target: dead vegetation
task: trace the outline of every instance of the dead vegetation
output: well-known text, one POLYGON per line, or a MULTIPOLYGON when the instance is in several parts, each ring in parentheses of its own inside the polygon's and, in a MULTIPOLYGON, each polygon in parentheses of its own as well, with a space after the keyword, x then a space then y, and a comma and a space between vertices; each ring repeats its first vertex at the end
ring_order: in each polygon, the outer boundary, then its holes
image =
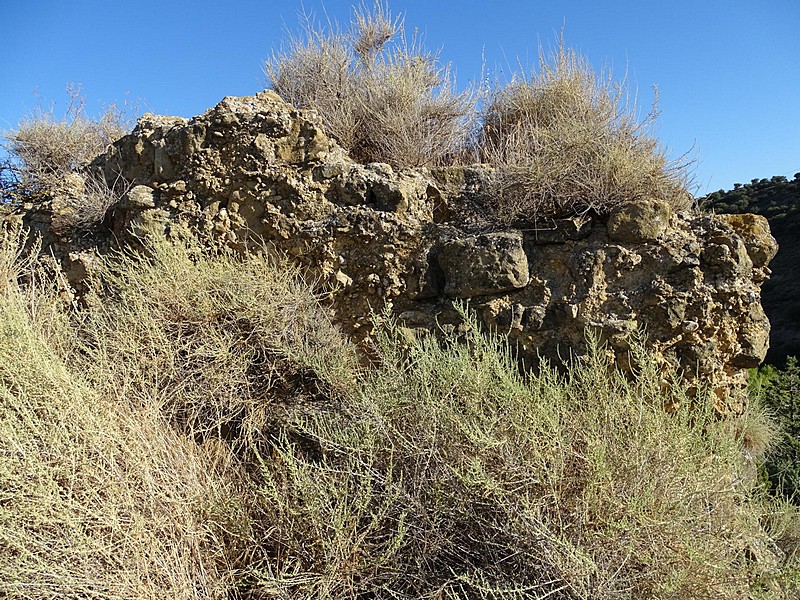
POLYGON ((354 9, 353 23, 344 30, 329 22, 325 28, 306 14, 300 35, 290 35, 285 48, 265 63, 265 71, 271 87, 287 101, 300 107, 316 110, 331 133, 355 160, 363 163, 384 162, 396 167, 430 166, 445 163, 466 144, 474 102, 469 92, 458 92, 449 65, 440 64, 437 53, 427 51, 416 34, 407 36, 402 18, 392 16, 386 3, 376 2, 372 7, 362 4, 354 9))
POLYGON ((405 337, 402 350, 392 321, 378 322, 380 364, 366 369, 358 364, 356 350, 333 327, 295 271, 262 256, 204 255, 193 246, 151 240, 144 255, 115 256, 96 276, 97 297, 86 311, 75 313, 33 261, 18 261, 17 239, 4 238, 0 298, 0 452, 0 594, 9 598, 364 598, 776 598, 797 593, 798 569, 792 538, 797 528, 796 509, 766 500, 743 451, 753 430, 768 442, 770 423, 755 411, 739 422, 719 421, 705 397, 689 401, 678 384, 668 388, 642 348, 634 346, 640 368, 636 383, 610 368, 602 349, 596 346, 564 374, 548 368, 522 376, 503 338, 482 334, 472 322, 469 344, 405 337), (664 405, 683 407, 667 414, 664 405))
POLYGON ((658 116, 657 104, 641 119, 626 80, 615 81, 609 73, 596 73, 585 58, 564 45, 563 36, 554 52, 540 51, 538 67, 529 73, 521 68, 507 84, 498 83, 483 90, 458 92, 449 65, 440 65, 437 54, 426 51, 418 38, 407 42, 402 18, 392 16, 384 2, 355 7, 352 24, 345 30, 332 23, 322 26, 306 15, 301 36, 290 36, 287 47, 265 63, 270 86, 290 103, 318 111, 328 129, 356 161, 385 162, 399 168, 480 161, 496 168, 490 186, 494 217, 503 222, 534 220, 539 216, 580 213, 591 210, 604 214, 620 202, 647 199, 663 200, 678 210, 691 206, 689 159, 670 160, 651 130, 658 116))

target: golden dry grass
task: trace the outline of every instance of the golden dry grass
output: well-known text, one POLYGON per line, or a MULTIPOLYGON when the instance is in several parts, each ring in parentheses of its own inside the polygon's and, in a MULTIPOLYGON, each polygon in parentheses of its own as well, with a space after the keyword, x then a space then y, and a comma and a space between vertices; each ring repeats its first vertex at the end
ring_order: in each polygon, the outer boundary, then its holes
POLYGON ((566 47, 562 38, 557 48, 548 53, 540 49, 538 69, 529 74, 522 71, 516 74, 510 83, 490 90, 483 109, 479 149, 483 160, 498 168, 493 188, 496 214, 504 221, 530 220, 542 215, 581 213, 590 210, 603 214, 621 202, 655 199, 661 200, 680 210, 691 206, 688 170, 690 163, 671 162, 651 130, 659 112, 656 106, 641 120, 625 80, 617 82, 608 74, 595 72, 585 57, 566 47))
POLYGON ((479 332, 473 320, 467 340, 408 339, 388 320, 377 323, 379 364, 367 369, 358 365, 356 350, 335 330, 298 274, 265 256, 205 255, 196 247, 152 240, 145 254, 109 258, 94 280, 96 296, 89 309, 76 313, 34 263, 18 260, 19 237, 7 236, 0 257, 0 452, 0 594, 10 598, 364 598, 776 598, 797 593, 796 509, 766 501, 744 452, 754 431, 767 444, 770 422, 755 410, 742 422, 719 421, 703 397, 690 402, 679 385, 664 390, 661 377, 640 346, 636 383, 611 369, 604 352, 596 347, 562 373, 550 368, 522 375, 504 338, 479 332), (668 414, 664 404, 686 408, 668 414))
POLYGON ((556 50, 548 53, 541 50, 537 68, 529 73, 521 69, 508 84, 488 86, 480 98, 469 91, 458 93, 448 65, 441 65, 436 54, 425 51, 419 40, 406 41, 402 18, 394 17, 384 2, 356 6, 350 27, 343 30, 329 22, 325 28, 306 15, 301 35, 290 35, 284 51, 274 53, 264 66, 270 86, 290 103, 317 111, 334 137, 359 162, 386 162, 398 168, 482 161, 496 168, 488 190, 492 197, 491 216, 503 223, 526 223, 540 218, 594 211, 603 214, 621 202, 659 199, 680 210, 692 207, 690 159, 671 160, 652 132, 658 113, 657 104, 641 119, 625 79, 616 82, 609 73, 597 73, 583 56, 564 46, 563 35, 556 50))
POLYGON ((274 53, 264 69, 271 87, 287 101, 300 107, 316 110, 329 131, 355 160, 363 163, 384 162, 396 167, 430 166, 446 162, 466 144, 473 107, 471 94, 458 92, 449 65, 441 64, 436 53, 427 51, 418 37, 406 37, 402 18, 392 16, 386 3, 377 1, 370 5, 364 3, 354 8, 353 23, 345 30, 330 22, 324 28, 306 14, 301 35, 291 35, 283 51, 274 53))

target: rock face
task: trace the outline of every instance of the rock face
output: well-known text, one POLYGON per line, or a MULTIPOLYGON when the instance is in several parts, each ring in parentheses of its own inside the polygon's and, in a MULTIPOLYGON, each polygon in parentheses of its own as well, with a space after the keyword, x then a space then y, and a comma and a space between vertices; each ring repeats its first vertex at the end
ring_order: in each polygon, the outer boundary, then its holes
POLYGON ((438 264, 443 273, 445 282, 443 294, 451 298, 469 298, 515 291, 523 288, 529 283, 529 268, 527 256, 523 247, 523 236, 518 233, 493 233, 453 240, 442 244, 438 254, 438 264))
MULTIPOLYGON (((125 180, 131 187, 103 223, 116 240, 135 242, 134 235, 171 235, 180 224, 199 232, 208 242, 242 250, 272 248, 299 263, 329 294, 330 305, 343 329, 360 340, 370 335, 372 311, 390 308, 409 329, 460 326, 456 302, 467 301, 486 325, 508 334, 518 345, 522 359, 534 362, 539 355, 557 357, 584 350, 587 327, 602 336, 622 367, 635 368, 627 351, 631 336, 644 329, 653 353, 663 363, 679 367, 690 384, 714 387, 721 411, 736 410, 727 391, 745 381, 745 369, 758 365, 767 350, 769 324, 760 306, 760 288, 777 247, 764 220, 756 217, 725 218, 701 214, 672 214, 667 206, 656 201, 618 206, 610 215, 546 220, 514 230, 502 230, 474 217, 485 197, 486 166, 395 171, 385 164, 356 165, 324 131, 316 114, 294 109, 270 91, 253 97, 228 98, 193 120, 145 115, 131 134, 121 139, 93 164, 109 183, 125 180)), ((60 242, 76 261, 75 240, 60 242)))

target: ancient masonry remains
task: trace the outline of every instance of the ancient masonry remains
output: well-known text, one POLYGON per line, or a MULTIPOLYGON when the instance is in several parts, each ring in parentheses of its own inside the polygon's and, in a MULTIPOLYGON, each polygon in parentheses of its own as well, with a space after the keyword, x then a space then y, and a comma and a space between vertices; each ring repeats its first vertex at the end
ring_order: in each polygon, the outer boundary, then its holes
POLYGON ((485 190, 492 171, 482 166, 397 171, 384 164, 357 165, 323 130, 317 114, 294 109, 270 91, 253 97, 229 98, 193 119, 145 115, 132 133, 115 143, 92 167, 109 182, 129 181, 129 191, 92 235, 76 235, 73 225, 81 190, 54 199, 51 206, 31 209, 24 217, 62 259, 72 283, 79 292, 94 255, 113 244, 136 243, 136 235, 172 235, 188 226, 211 243, 248 251, 272 248, 300 264, 329 293, 331 311, 346 333, 364 340, 372 329, 371 312, 389 308, 409 330, 459 327, 458 302, 467 302, 485 324, 511 336, 526 360, 582 351, 587 328, 600 334, 621 366, 631 369, 628 342, 637 331, 646 331, 652 352, 663 365, 677 366, 691 385, 708 385, 715 389, 720 411, 738 410, 728 390, 745 382, 746 370, 759 364, 767 351, 769 324, 760 304, 760 286, 770 273, 768 265, 778 249, 764 218, 753 215, 674 214, 661 202, 621 204, 609 215, 543 219, 516 229, 500 229, 479 217, 492 199, 485 190))

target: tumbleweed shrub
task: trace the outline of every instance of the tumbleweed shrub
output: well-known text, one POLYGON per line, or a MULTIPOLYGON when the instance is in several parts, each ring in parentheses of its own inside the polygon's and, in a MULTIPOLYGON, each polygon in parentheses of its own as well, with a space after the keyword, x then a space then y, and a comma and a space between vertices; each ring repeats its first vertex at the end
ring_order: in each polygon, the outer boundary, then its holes
POLYGON ((521 376, 509 348, 500 337, 474 333, 466 345, 413 336, 391 324, 379 340, 380 366, 367 375, 336 412, 308 413, 296 426, 319 445, 312 453, 289 438, 279 440, 273 455, 262 459, 261 523, 270 532, 261 543, 269 560, 253 567, 254 588, 276 597, 299 598, 495 598, 772 598, 787 594, 796 571, 762 524, 783 510, 764 503, 756 481, 745 474, 741 440, 715 414, 707 397, 689 399, 678 385, 664 388, 662 375, 639 345, 634 347, 640 366, 633 381, 613 369, 603 349, 593 342, 587 355, 573 361, 565 374, 547 367, 529 376, 521 376), (663 406, 681 407, 669 414, 663 406))
POLYGON ((474 103, 470 92, 458 92, 449 66, 440 62, 437 53, 427 51, 417 35, 406 36, 403 19, 392 15, 386 3, 376 2, 370 5, 363 3, 356 7, 350 27, 343 30, 333 22, 321 27, 311 16, 304 15, 302 33, 290 36, 284 49, 275 53, 265 64, 264 70, 270 86, 289 103, 317 111, 327 129, 351 155, 355 160, 363 163, 384 162, 396 167, 418 167, 445 163, 465 147, 473 123, 474 103))
POLYGON ((41 199, 61 190, 69 176, 79 172, 106 149, 108 145, 126 133, 130 120, 125 111, 112 104, 96 119, 87 114, 85 97, 78 86, 69 86, 67 90, 69 100, 64 115, 57 115, 54 106, 40 105, 18 123, 17 127, 3 133, 3 145, 11 159, 3 165, 4 192, 12 199, 34 201, 41 199))
POLYGON ((53 106, 47 107, 41 104, 20 121, 15 129, 4 132, 0 143, 8 156, 0 162, 0 204, 11 204, 50 202, 54 214, 53 229, 61 235, 68 233, 84 233, 103 221, 107 212, 128 188, 120 178, 111 185, 87 174, 86 167, 113 142, 125 133, 130 123, 126 109, 120 109, 114 104, 107 106, 103 114, 96 118, 87 115, 85 97, 78 86, 69 86, 68 90, 69 100, 65 113, 58 117, 53 106))
POLYGON ((659 199, 680 210, 690 206, 688 160, 671 161, 651 131, 658 114, 655 100, 652 110, 641 120, 625 80, 616 83, 608 73, 596 73, 586 58, 566 47, 562 39, 557 48, 549 52, 540 49, 538 69, 530 74, 520 70, 508 84, 495 86, 486 93, 482 115, 482 128, 478 140, 478 150, 482 160, 498 168, 492 186, 496 199, 495 214, 503 221, 527 221, 546 216, 581 213, 591 210, 603 214, 620 202, 659 199))
POLYGON ((236 499, 235 488, 223 475, 225 465, 199 449, 192 439, 171 429, 152 405, 130 405, 121 389, 114 395, 93 385, 86 372, 90 364, 80 359, 81 343, 69 314, 70 305, 59 296, 58 290, 33 261, 18 261, 18 237, 5 237, 0 250, 0 448, 0 596, 7 598, 225 598, 228 574, 222 536, 236 499))

